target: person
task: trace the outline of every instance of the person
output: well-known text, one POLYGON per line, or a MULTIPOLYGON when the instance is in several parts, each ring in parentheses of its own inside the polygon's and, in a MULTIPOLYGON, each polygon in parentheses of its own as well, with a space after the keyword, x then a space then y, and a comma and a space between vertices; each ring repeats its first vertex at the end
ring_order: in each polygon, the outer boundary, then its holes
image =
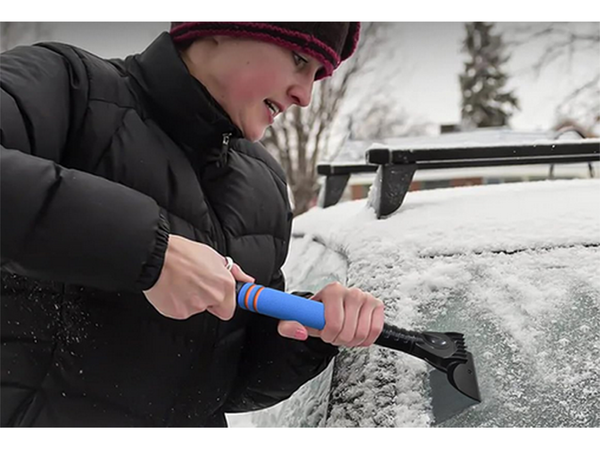
POLYGON ((103 59, 70 45, 49 42, 14 49, 1 54, 1 163, 2 357, 1 422, 3 426, 226 426, 225 413, 252 411, 278 403, 325 369, 340 347, 368 346, 375 341, 383 326, 383 302, 357 289, 330 283, 313 296, 325 306, 326 327, 320 331, 235 308, 235 281, 253 282, 279 290, 286 289, 282 266, 287 256, 292 218, 283 170, 257 141, 274 119, 292 105, 308 106, 315 81, 327 77, 356 50, 360 31, 359 23, 232 23, 176 22, 141 53, 122 59, 103 59))

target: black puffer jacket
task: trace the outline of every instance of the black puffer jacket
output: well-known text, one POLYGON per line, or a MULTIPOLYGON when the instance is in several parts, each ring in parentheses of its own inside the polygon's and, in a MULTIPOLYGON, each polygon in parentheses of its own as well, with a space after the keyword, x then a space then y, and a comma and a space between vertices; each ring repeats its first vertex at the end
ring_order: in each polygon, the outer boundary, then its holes
POLYGON ((168 34, 164 33, 143 53, 126 59, 107 61, 65 44, 44 44, 8 51, 1 56, 1 141, 2 374, 1 425, 70 426, 225 426, 224 412, 247 411, 268 406, 288 397, 300 386, 323 370, 337 350, 315 338, 303 343, 278 337, 277 321, 238 310, 232 320, 225 323, 205 312, 182 322, 165 318, 148 303, 141 291, 153 285, 160 272, 169 232, 208 244, 224 255, 229 255, 261 284, 283 290, 284 280, 280 269, 286 257, 290 234, 291 217, 283 171, 261 146, 245 140, 202 86, 190 76, 168 34))

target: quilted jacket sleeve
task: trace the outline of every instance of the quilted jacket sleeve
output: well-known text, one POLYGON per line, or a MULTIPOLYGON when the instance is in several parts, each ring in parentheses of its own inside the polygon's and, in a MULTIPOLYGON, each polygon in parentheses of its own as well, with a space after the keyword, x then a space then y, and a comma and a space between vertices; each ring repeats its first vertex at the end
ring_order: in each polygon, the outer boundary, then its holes
POLYGON ((1 133, 0 191, 1 219, 1 270, 32 277, 108 289, 142 290, 151 287, 159 275, 168 239, 168 224, 154 200, 129 188, 94 175, 65 167, 62 163, 67 152, 86 150, 72 147, 73 137, 77 132, 86 114, 89 85, 88 72, 74 50, 65 45, 60 53, 49 46, 18 47, 1 55, 1 133))

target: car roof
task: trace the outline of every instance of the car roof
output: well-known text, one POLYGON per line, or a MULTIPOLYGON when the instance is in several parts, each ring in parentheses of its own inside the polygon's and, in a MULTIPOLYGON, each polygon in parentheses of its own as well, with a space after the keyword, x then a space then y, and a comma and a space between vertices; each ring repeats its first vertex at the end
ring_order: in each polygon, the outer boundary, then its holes
POLYGON ((384 246, 382 251, 399 250, 416 253, 421 256, 429 256, 487 252, 511 252, 528 249, 600 244, 600 179, 560 180, 453 188, 408 192, 402 208, 379 222, 367 200, 345 202, 326 209, 314 208, 295 219, 293 231, 296 236, 310 234, 334 247, 371 244, 384 246))

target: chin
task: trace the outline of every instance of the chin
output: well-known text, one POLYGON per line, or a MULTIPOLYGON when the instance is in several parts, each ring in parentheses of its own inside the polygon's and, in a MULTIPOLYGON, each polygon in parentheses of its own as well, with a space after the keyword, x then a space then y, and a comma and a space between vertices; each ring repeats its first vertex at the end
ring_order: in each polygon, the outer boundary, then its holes
POLYGON ((259 130, 258 126, 256 129, 252 129, 247 131, 244 131, 244 137, 249 140, 253 142, 256 142, 263 138, 263 137, 265 133, 265 128, 260 128, 259 130))

